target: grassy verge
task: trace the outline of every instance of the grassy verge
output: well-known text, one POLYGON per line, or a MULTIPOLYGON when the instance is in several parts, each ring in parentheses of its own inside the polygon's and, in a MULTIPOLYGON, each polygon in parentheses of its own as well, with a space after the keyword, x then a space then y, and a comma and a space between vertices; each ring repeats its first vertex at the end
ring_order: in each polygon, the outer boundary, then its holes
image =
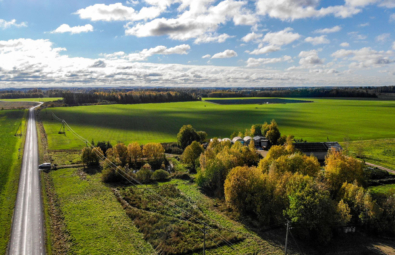
POLYGON ((23 111, 19 110, 20 111, 2 111, 0 114, 0 134, 1 132, 0 140, 0 144, 2 144, 2 148, 0 156, 0 238, 0 254, 5 254, 11 231, 13 213, 17 196, 19 181, 25 139, 27 119, 26 118, 28 112, 27 110, 23 111), (22 135, 21 137, 15 137, 14 135, 19 125, 22 135))
POLYGON ((87 174, 80 169, 62 169, 50 172, 53 182, 54 191, 58 199, 59 207, 63 215, 65 225, 70 236, 70 243, 69 254, 149 254, 154 253, 153 248, 144 240, 142 234, 137 229, 127 216, 121 206, 117 201, 113 193, 110 188, 101 183, 101 173, 87 174))
POLYGON ((386 185, 383 185, 379 186, 369 187, 369 191, 370 190, 372 194, 377 195, 383 195, 394 194, 395 192, 395 184, 390 184, 386 185))

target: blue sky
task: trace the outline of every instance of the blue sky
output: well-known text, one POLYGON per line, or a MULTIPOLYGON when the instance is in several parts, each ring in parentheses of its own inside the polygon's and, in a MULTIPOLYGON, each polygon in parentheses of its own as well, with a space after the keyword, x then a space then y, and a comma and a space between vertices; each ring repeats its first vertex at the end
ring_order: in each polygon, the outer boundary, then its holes
POLYGON ((272 86, 376 86, 395 84, 395 0, 265 0, 247 1, 227 0, 223 1, 205 0, 155 0, 99 1, 0 0, 0 87, 71 86, 272 86))

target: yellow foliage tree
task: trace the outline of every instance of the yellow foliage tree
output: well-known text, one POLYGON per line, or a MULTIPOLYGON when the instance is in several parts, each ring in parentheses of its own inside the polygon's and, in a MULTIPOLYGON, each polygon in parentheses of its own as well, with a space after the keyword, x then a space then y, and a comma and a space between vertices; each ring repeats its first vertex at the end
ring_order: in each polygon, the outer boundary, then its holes
POLYGON ((128 153, 128 157, 131 164, 132 163, 136 166, 138 161, 142 158, 142 151, 140 145, 136 142, 129 144, 127 148, 128 153))

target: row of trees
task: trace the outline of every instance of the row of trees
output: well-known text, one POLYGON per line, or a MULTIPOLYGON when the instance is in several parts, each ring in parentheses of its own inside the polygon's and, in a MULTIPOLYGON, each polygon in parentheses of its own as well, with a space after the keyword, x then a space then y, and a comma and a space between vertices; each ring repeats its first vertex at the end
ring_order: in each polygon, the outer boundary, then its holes
POLYGON ((63 93, 64 103, 69 105, 92 104, 102 102, 107 102, 123 104, 155 103, 170 102, 190 101, 194 101, 201 100, 194 94, 188 93, 181 91, 169 91, 165 92, 148 90, 141 91, 135 91, 121 92, 115 91, 109 92, 105 91, 77 93, 67 91, 63 93))
MULTIPOLYGON (((377 89, 371 88, 360 88, 354 87, 356 88, 286 88, 280 89, 276 88, 256 89, 252 90, 250 89, 234 91, 235 90, 219 90, 207 91, 201 96, 214 97, 226 98, 239 97, 298 97, 302 98, 309 97, 362 97, 375 98, 377 89)), ((388 87, 384 90, 387 91, 388 87)))
POLYGON ((282 146, 273 146, 266 157, 259 162, 258 167, 241 166, 233 168, 225 178, 224 187, 224 193, 227 204, 244 215, 256 219, 264 226, 270 226, 283 223, 287 220, 291 221, 296 233, 303 239, 315 239, 321 243, 326 243, 330 241, 336 228, 349 224, 357 225, 370 231, 385 232, 395 234, 395 194, 380 201, 375 201, 368 191, 364 189, 365 179, 363 169, 363 163, 351 157, 347 157, 341 152, 333 150, 328 154, 323 172, 320 165, 315 157, 304 155, 295 151, 290 139, 282 146))

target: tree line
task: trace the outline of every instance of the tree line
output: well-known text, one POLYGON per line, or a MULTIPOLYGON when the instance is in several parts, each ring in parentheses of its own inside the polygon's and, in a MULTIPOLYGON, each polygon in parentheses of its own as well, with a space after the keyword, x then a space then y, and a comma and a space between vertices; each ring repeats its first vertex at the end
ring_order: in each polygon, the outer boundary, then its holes
POLYGON ((141 91, 135 91, 121 92, 117 91, 109 92, 105 91, 91 92, 78 93, 70 92, 64 92, 62 95, 64 99, 64 103, 70 105, 93 104, 103 102, 125 104, 153 103, 173 102, 192 101, 197 101, 201 99, 194 94, 181 91, 165 91, 143 90, 141 91))

